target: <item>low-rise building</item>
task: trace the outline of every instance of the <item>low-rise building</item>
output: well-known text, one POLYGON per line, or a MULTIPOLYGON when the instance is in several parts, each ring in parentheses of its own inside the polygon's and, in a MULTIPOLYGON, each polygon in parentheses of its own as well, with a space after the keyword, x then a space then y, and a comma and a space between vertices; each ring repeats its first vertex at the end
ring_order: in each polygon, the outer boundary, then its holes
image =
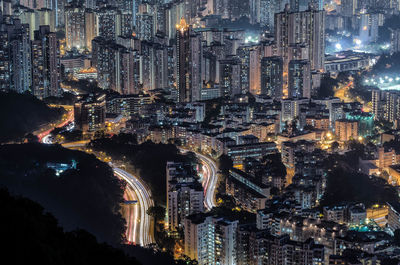
POLYGON ((270 194, 270 187, 258 181, 252 176, 240 170, 236 169, 232 169, 226 181, 226 187, 227 193, 233 196, 236 200, 240 206, 246 210, 254 212, 265 207, 265 201, 269 198, 270 194))
POLYGON ((358 138, 358 122, 356 121, 344 119, 340 119, 335 121, 335 133, 341 142, 342 141, 347 141, 358 138))
POLYGON ((242 165, 244 160, 247 158, 260 158, 263 156, 277 152, 276 145, 274 142, 261 142, 259 143, 255 143, 229 146, 226 153, 229 157, 230 156, 233 162, 234 166, 238 166, 242 165))

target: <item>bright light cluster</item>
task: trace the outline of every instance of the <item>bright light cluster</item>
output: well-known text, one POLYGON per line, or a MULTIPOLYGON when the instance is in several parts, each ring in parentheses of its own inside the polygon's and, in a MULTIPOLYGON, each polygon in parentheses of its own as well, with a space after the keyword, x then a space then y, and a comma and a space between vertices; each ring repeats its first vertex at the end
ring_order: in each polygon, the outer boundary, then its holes
POLYGON ((400 76, 393 77, 391 76, 386 75, 381 77, 375 78, 365 79, 364 82, 365 84, 370 85, 375 85, 381 87, 379 88, 388 89, 400 89, 400 76))

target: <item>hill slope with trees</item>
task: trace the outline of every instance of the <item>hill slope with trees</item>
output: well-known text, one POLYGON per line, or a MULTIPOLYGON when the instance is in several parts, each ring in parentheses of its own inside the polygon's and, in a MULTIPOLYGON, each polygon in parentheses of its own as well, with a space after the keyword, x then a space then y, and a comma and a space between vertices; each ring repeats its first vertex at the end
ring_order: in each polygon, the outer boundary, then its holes
POLYGON ((125 222, 120 212, 120 204, 123 200, 123 196, 125 184, 113 175, 112 169, 105 163, 98 160, 93 156, 82 152, 65 149, 60 146, 33 143, 29 144, 0 145, 0 186, 5 186, 14 194, 22 195, 39 203, 59 220, 61 226, 67 230, 84 229, 96 236, 97 240, 114 245, 119 244, 124 241, 125 227, 125 222), (65 166, 65 171, 61 172, 54 169, 65 166))
POLYGON ((61 118, 64 111, 58 108, 50 108, 43 102, 29 94, 18 94, 14 92, 0 92, 0 143, 16 140, 33 131, 37 130, 41 125, 53 122, 61 118))

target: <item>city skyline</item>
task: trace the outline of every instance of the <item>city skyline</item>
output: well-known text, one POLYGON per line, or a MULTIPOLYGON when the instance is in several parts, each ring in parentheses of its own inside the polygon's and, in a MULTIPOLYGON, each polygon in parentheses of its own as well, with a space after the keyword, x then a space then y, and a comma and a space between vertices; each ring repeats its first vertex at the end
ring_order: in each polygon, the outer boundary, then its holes
MULTIPOLYGON (((22 251, 15 260, 51 260, 72 264, 91 263, 151 264, 248 265, 263 264, 267 265, 400 264, 400 73, 400 0, 25 0, 0 0, 0 175, 1 195, 12 208, 6 206, 10 220, 21 219, 21 209, 40 207, 21 203, 20 196, 39 204, 44 209, 25 213, 34 230, 42 227, 43 232, 34 232, 26 237, 33 250, 28 252, 22 244, 9 244, 10 253, 22 251), (67 255, 75 243, 86 259, 67 255), (41 218, 46 213, 52 219, 41 218)), ((19 231, 20 222, 7 222, 10 231, 19 231)))

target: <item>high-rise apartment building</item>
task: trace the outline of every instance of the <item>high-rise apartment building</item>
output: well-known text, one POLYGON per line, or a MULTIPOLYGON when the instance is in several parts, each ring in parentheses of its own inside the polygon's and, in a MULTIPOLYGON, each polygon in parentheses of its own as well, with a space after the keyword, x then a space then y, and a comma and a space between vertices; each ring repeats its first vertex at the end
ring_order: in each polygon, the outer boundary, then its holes
POLYGON ((97 33, 96 24, 96 18, 95 14, 92 10, 81 7, 74 6, 70 6, 65 8, 65 25, 66 43, 66 47, 69 51, 73 48, 77 48, 78 50, 82 50, 87 49, 91 52, 91 41, 95 38, 97 33))
POLYGON ((85 48, 85 11, 83 8, 71 6, 65 8, 65 23, 66 45, 67 50, 71 50, 73 47, 79 50, 85 48))
POLYGON ((240 84, 241 79, 240 77, 241 67, 239 59, 235 57, 231 57, 233 58, 229 58, 222 60, 220 60, 219 63, 220 75, 219 73, 221 91, 221 95, 233 97, 234 95, 241 94, 241 82, 240 84))
POLYGON ((250 92, 255 95, 261 93, 261 66, 262 48, 259 44, 253 45, 246 44, 246 45, 238 47, 236 50, 236 54, 240 61, 240 75, 241 89, 242 93, 250 92))
POLYGON ((372 111, 375 120, 383 119, 390 122, 397 122, 400 118, 400 95, 399 91, 390 91, 372 90, 372 111))
POLYGON ((356 0, 342 0, 340 6, 341 14, 346 17, 351 17, 355 15, 356 14, 357 4, 358 1, 356 0))
POLYGON ((375 89, 371 91, 372 95, 371 99, 372 107, 372 111, 375 120, 379 120, 380 119, 382 115, 381 98, 381 92, 379 89, 375 89))
POLYGON ((105 98, 105 94, 98 95, 90 95, 83 99, 75 103, 74 108, 74 115, 75 125, 78 130, 92 132, 104 129, 105 127, 106 102, 105 98))
POLYGON ((136 33, 141 40, 152 41, 154 34, 155 34, 154 29, 154 22, 153 15, 146 12, 147 13, 140 13, 136 15, 137 19, 137 27, 136 33))
POLYGON ((272 57, 266 57, 262 58, 261 63, 261 94, 268 96, 272 98, 280 99, 282 97, 283 81, 283 61, 281 57, 276 56, 272 57))
POLYGON ((189 65, 190 55, 190 28, 183 17, 178 25, 176 25, 176 84, 178 95, 178 102, 191 102, 190 85, 190 69, 189 65))
POLYGON ((378 39, 379 17, 380 14, 376 13, 368 13, 364 10, 360 13, 359 30, 358 39, 363 42, 361 43, 367 44, 371 42, 376 42, 378 39))
POLYGON ((249 0, 249 6, 250 22, 254 24, 258 23, 268 31, 273 33, 274 29, 274 14, 277 13, 282 12, 286 4, 289 4, 289 0, 249 0))
POLYGON ((20 93, 27 91, 30 91, 32 79, 31 68, 31 48, 29 28, 29 24, 21 24, 20 19, 12 19, 7 22, 2 20, 0 16, 0 90, 13 90, 20 93))
POLYGON ((5 91, 3 90, 8 90, 10 87, 10 83, 9 64, 10 64, 9 59, 9 53, 7 49, 9 45, 9 43, 8 36, 6 31, 0 31, 0 61, 0 90, 5 91))
POLYGON ((168 228, 170 232, 177 231, 184 226, 185 217, 196 213, 200 213, 204 211, 204 196, 202 187, 195 177, 192 166, 193 165, 173 162, 167 162, 166 170, 167 184, 167 206, 168 228))
POLYGON ((342 119, 340 119, 335 121, 335 133, 338 137, 340 141, 348 141, 352 139, 357 139, 358 137, 358 123, 357 121, 342 119))
POLYGON ((309 50, 307 58, 310 62, 312 70, 324 71, 325 51, 325 11, 312 9, 298 12, 291 12, 289 8, 286 8, 284 12, 275 14, 275 40, 280 51, 279 54, 283 55, 286 72, 289 61, 289 46, 302 44, 307 46, 309 50))
POLYGON ((121 16, 120 11, 115 8, 111 7, 102 7, 102 8, 96 11, 97 33, 96 35, 104 38, 108 40, 112 40, 115 41, 118 35, 119 36, 121 32, 121 16))
POLYGON ((60 66, 59 45, 55 33, 50 31, 50 26, 40 26, 39 30, 35 31, 34 39, 32 42, 31 51, 32 55, 32 93, 37 97, 41 99, 51 96, 59 96, 61 92, 60 87, 60 66))
POLYGON ((390 29, 391 31, 391 37, 390 50, 391 54, 395 53, 400 51, 400 29, 390 29))
POLYGON ((139 92, 139 61, 140 59, 137 51, 125 48, 125 47, 114 42, 97 36, 92 42, 92 63, 98 72, 98 84, 101 89, 110 89, 118 92, 122 94, 134 94, 139 92))
POLYGON ((400 93, 397 91, 383 91, 384 103, 385 101, 384 109, 384 113, 383 118, 388 121, 390 122, 394 122, 398 119, 400 119, 400 93))
POLYGON ((228 221, 223 218, 215 217, 205 214, 195 214, 185 218, 184 234, 185 234, 184 246, 185 254, 192 259, 196 259, 200 265, 215 264, 223 264, 232 265, 237 264, 237 246, 236 237, 238 221, 228 221))
POLYGON ((190 25, 186 24, 186 19, 182 18, 179 24, 176 25, 176 86, 178 94, 178 102, 188 102, 200 100, 201 84, 202 86, 201 75, 202 66, 201 65, 203 57, 201 36, 193 31, 190 25))
POLYGON ((310 64, 308 60, 291 60, 289 64, 288 91, 289 91, 288 96, 294 98, 301 98, 299 97, 311 98, 311 69, 310 64))
POLYGON ((30 9, 26 7, 22 6, 15 6, 14 11, 14 16, 19 18, 23 24, 29 24, 30 34, 30 39, 33 40, 34 38, 34 31, 39 30, 39 26, 44 26, 46 25, 50 27, 50 31, 55 32, 56 22, 56 11, 49 9, 30 9))

